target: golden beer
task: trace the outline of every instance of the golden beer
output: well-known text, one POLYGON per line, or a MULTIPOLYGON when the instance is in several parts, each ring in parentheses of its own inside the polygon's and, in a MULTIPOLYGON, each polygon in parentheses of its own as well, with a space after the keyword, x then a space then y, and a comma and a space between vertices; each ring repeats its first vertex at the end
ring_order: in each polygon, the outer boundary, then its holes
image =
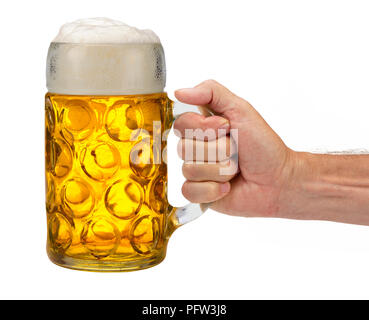
POLYGON ((171 103, 164 92, 159 94, 126 96, 73 96, 53 94, 47 94, 45 107, 46 131, 46 160, 48 243, 47 248, 49 257, 53 262, 74 268, 91 269, 107 267, 114 270, 114 266, 123 262, 125 269, 136 269, 138 260, 141 268, 160 262, 166 254, 162 250, 173 227, 168 221, 172 209, 167 200, 167 168, 164 161, 155 165, 154 157, 163 152, 167 144, 163 140, 159 151, 153 144, 150 149, 140 147, 137 153, 142 159, 133 158, 131 154, 140 143, 144 136, 134 141, 130 141, 131 133, 142 127, 152 142, 154 132, 153 121, 161 122, 161 133, 170 128, 172 121, 171 103), (131 260, 135 265, 130 268, 131 260))

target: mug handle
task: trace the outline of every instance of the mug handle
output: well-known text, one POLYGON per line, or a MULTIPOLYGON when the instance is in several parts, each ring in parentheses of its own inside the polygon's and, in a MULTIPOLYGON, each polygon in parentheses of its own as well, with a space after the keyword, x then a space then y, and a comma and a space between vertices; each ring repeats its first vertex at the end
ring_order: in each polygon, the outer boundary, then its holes
MULTIPOLYGON (((189 203, 182 207, 173 207, 172 220, 175 228, 176 228, 194 220, 201 216, 210 206, 213 203, 189 203)), ((169 101, 172 103, 173 115, 174 120, 172 124, 171 130, 172 129, 175 121, 181 114, 188 112, 193 112, 205 115, 206 117, 214 115, 208 107, 204 106, 198 106, 186 104, 176 101, 169 101), (182 108, 185 107, 185 109, 182 108)))

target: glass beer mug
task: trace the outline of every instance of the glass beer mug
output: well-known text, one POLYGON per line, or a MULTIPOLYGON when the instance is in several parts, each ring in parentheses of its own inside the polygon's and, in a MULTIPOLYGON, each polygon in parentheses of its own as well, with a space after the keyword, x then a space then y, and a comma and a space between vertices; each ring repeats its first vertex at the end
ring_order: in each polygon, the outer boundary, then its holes
MULTIPOLYGON (((50 45, 47 60, 47 93, 45 98, 46 168, 47 250, 50 260, 61 266, 75 269, 97 271, 126 271, 142 269, 158 264, 164 259, 168 240, 173 231, 179 226, 200 216, 205 209, 203 205, 190 204, 182 208, 173 208, 167 201, 167 166, 165 162, 166 141, 161 137, 173 124, 173 103, 164 91, 166 73, 163 47, 152 32, 139 30, 134 39, 129 38, 131 30, 123 24, 127 38, 120 42, 111 41, 112 34, 107 28, 99 30, 100 39, 91 42, 57 37, 50 45)), ((93 26, 93 30, 113 23, 108 20, 93 21, 89 20, 88 24, 93 26)))

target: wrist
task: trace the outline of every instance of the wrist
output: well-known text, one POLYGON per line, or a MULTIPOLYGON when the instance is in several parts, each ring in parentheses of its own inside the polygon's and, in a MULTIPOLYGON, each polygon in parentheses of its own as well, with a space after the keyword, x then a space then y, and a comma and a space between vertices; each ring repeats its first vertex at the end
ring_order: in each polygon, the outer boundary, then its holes
POLYGON ((369 224, 369 155, 344 155, 314 154, 303 152, 293 152, 291 156, 289 174, 284 190, 281 191, 279 216, 287 218, 314 220, 324 220, 345 222, 363 224, 369 224))
POLYGON ((309 160, 309 154, 302 152, 297 152, 289 149, 286 163, 284 169, 284 176, 280 192, 277 217, 279 218, 302 219, 309 219, 306 213, 303 213, 301 209, 303 197, 302 196, 304 187, 309 176, 314 169, 309 160))

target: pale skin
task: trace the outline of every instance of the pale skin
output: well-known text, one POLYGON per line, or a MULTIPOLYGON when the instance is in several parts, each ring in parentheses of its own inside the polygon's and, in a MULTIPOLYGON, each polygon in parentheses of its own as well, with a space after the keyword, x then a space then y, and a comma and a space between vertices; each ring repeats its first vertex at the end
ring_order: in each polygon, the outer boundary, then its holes
MULTIPOLYGON (((312 220, 324 220, 365 225, 369 225, 369 155, 328 155, 297 152, 287 147, 256 110, 245 100, 237 96, 216 81, 208 80, 193 88, 177 90, 174 96, 183 103, 209 107, 216 115, 208 117, 194 113, 185 113, 175 121, 175 129, 184 136, 185 129, 226 129, 226 133, 233 129, 238 129, 238 167, 235 173, 231 175, 220 174, 220 168, 230 162, 219 158, 216 163, 208 163, 198 164, 187 160, 196 160, 196 154, 189 157, 184 137, 180 142, 179 148, 180 154, 185 160, 183 167, 183 174, 187 179, 182 188, 183 195, 191 202, 200 203, 211 203, 210 208, 226 214, 248 217, 269 217, 312 220)), ((220 135, 212 141, 195 141, 206 153, 208 148, 227 147, 226 155, 234 157, 235 149, 229 136, 220 135)))

